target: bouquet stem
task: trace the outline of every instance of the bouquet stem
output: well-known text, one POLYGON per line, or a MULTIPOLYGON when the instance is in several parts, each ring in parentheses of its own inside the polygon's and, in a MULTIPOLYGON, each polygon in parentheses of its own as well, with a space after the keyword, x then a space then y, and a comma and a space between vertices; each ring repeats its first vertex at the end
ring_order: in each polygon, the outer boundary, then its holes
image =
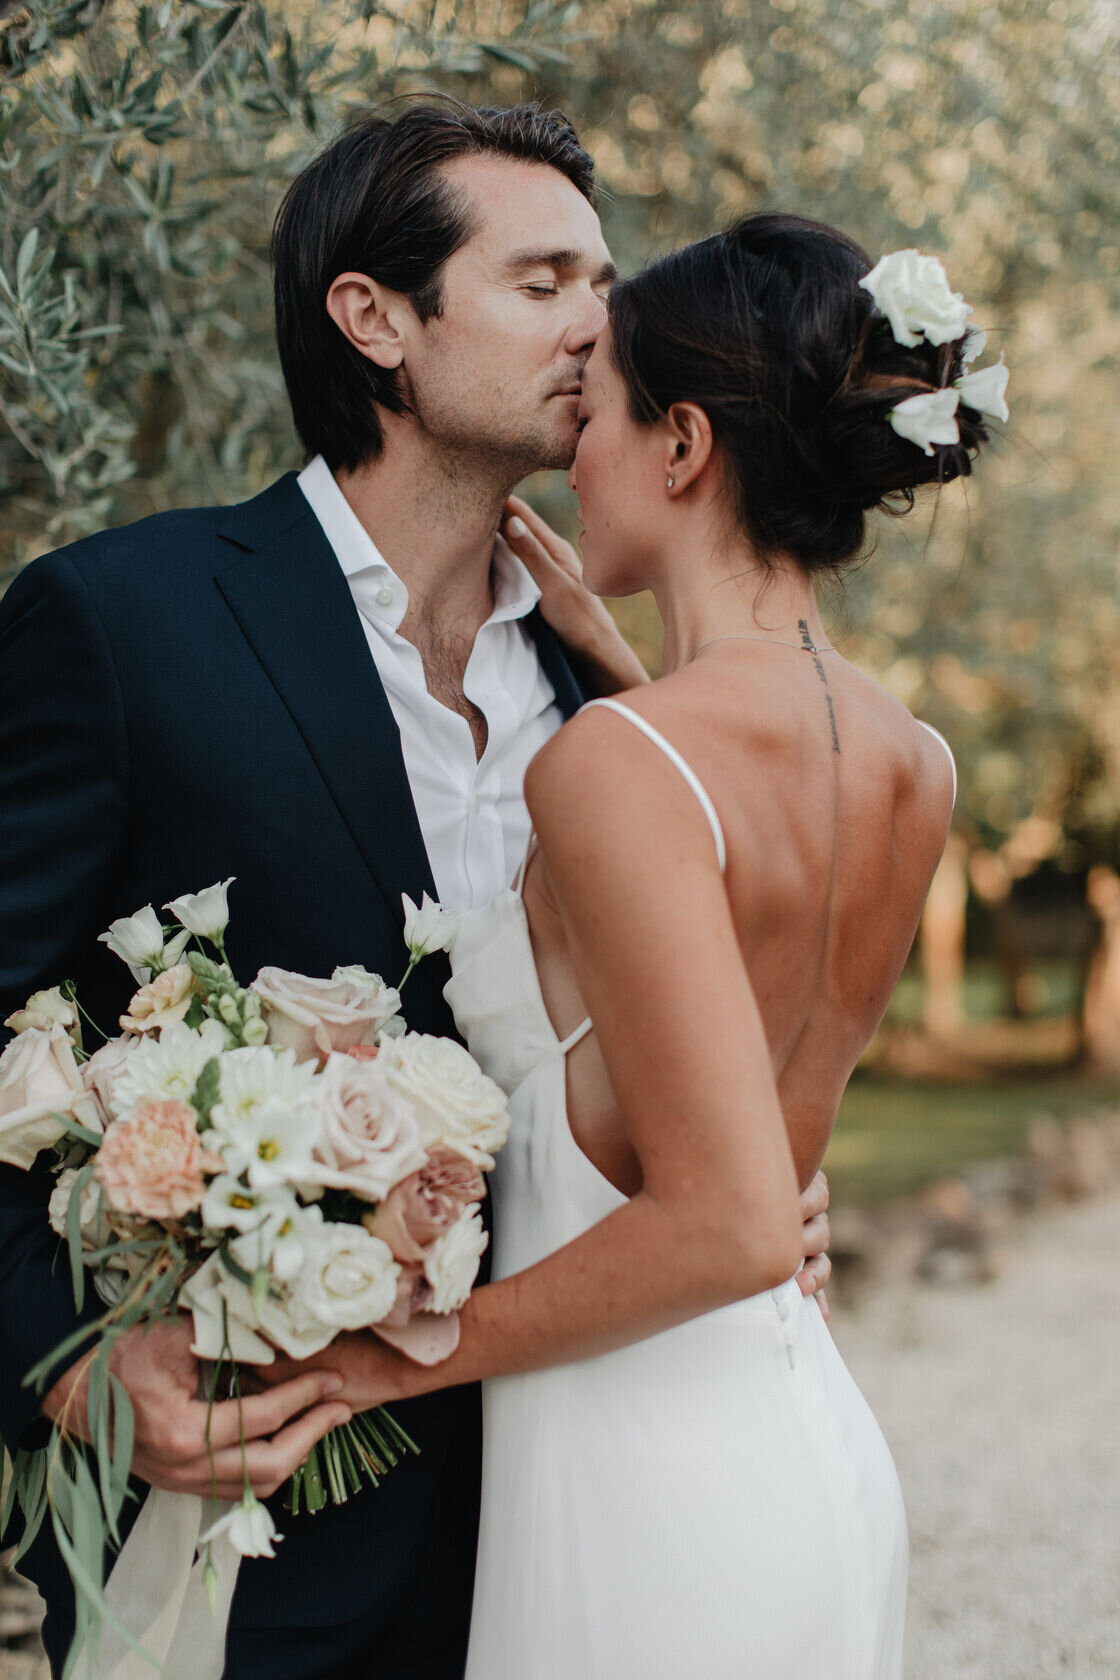
POLYGON ((407 1454, 419 1455, 420 1448, 384 1407, 379 1406, 371 1411, 357 1414, 347 1423, 333 1430, 313 1447, 306 1461, 291 1477, 284 1507, 294 1514, 319 1512, 328 1504, 343 1504, 367 1484, 377 1487, 381 1478, 407 1454))

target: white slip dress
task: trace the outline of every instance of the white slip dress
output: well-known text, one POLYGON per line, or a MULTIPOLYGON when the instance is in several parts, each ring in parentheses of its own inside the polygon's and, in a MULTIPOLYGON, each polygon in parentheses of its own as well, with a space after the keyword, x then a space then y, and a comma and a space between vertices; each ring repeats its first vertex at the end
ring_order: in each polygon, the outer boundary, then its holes
MULTIPOLYGON (((901 1492, 886 1442, 831 1339, 816 1304, 791 1281, 604 1356, 485 1382, 481 1533, 466 1680, 901 1680, 908 1537, 901 1492)), ((542 1002, 521 894, 524 865, 513 888, 463 917, 452 954, 453 977, 445 993, 472 1054, 509 1095, 513 1126, 491 1181, 495 1207, 494 1280, 524 1270, 585 1232, 627 1200, 593 1166, 572 1137, 566 1113, 565 1056, 592 1023, 559 1041, 542 1002)), ((725 841, 712 802, 687 763, 644 719, 615 701, 599 701, 630 721, 677 765, 706 813, 723 870, 725 841)))

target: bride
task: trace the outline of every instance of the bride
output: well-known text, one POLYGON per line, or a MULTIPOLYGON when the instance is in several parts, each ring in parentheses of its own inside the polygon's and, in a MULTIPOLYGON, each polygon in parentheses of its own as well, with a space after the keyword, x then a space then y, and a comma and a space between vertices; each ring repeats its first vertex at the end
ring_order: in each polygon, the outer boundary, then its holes
POLYGON ((790 216, 760 215, 665 258, 611 292, 609 325, 586 366, 576 466, 586 587, 607 597, 652 589, 665 625, 664 677, 622 700, 592 702, 533 761, 525 789, 537 836, 514 888, 460 920, 447 995, 471 1052, 510 1095, 514 1126, 497 1171, 493 1282, 466 1305, 459 1351, 435 1370, 417 1367, 363 1338, 348 1363, 352 1403, 361 1406, 484 1378, 484 1510, 467 1680, 888 1680, 901 1674, 907 1545, 901 1495, 887 1447, 812 1301, 801 1296, 799 1190, 819 1168, 845 1085, 901 973, 950 824, 956 774, 945 744, 838 654, 820 626, 814 586, 864 550, 866 510, 966 472, 985 435, 978 406, 992 381, 964 371, 969 330, 936 262, 914 280, 901 253, 876 269, 843 234, 790 216))

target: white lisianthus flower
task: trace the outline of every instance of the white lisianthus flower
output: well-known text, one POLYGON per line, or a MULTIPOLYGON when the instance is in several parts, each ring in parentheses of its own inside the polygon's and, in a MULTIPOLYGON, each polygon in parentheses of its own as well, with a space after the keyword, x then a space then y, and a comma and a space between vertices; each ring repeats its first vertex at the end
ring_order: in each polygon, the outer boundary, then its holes
POLYGON ((266 1102, 257 1106, 233 1127, 215 1126, 207 1136, 208 1143, 221 1157, 228 1172, 236 1176, 245 1172, 253 1189, 297 1183, 310 1178, 313 1164, 313 1150, 319 1134, 319 1116, 306 1108, 294 1108, 279 1102, 266 1102))
POLYGON ((400 1268, 387 1244, 358 1225, 323 1222, 315 1231, 309 1228, 308 1253, 303 1267, 292 1285, 291 1312, 298 1325, 315 1324, 333 1331, 365 1329, 390 1315, 396 1304, 400 1268))
POLYGON ((216 944, 220 942, 229 921, 227 896, 229 887, 236 878, 231 877, 198 893, 183 895, 162 906, 172 913, 189 935, 207 939, 216 944))
POLYGON ((22 1010, 15 1012, 4 1021, 3 1025, 17 1035, 31 1029, 49 1030, 52 1024, 60 1025, 66 1030, 72 1044, 80 1044, 80 1033, 78 1017, 74 1004, 63 996, 59 986, 37 992, 30 997, 22 1010))
POLYGON ((877 308, 887 317, 896 342, 906 347, 918 346, 923 336, 932 344, 940 345, 960 338, 966 330, 968 315, 973 312, 961 295, 951 292, 943 264, 937 259, 910 248, 886 255, 858 284, 872 295, 877 308))
POLYGON ((217 1021, 206 1021, 199 1030, 189 1028, 182 1022, 173 1022, 163 1029, 159 1038, 148 1037, 139 1042, 113 1084, 109 1100, 117 1120, 126 1117, 140 1101, 147 1099, 163 1100, 172 1098, 189 1102, 202 1069, 211 1058, 221 1055, 227 1042, 226 1030, 217 1021))
POLYGON ((959 392, 961 401, 968 407, 1006 422, 1010 417, 1005 395, 1009 378, 1009 372, 1001 356, 999 363, 963 375, 954 381, 954 388, 959 392))
POLYGON ((441 1143, 486 1171, 494 1168, 494 1153, 504 1145, 511 1125, 506 1096, 499 1086, 484 1074, 468 1051, 453 1040, 411 1032, 405 1037, 382 1042, 377 1065, 392 1086, 409 1100, 416 1112, 422 1141, 427 1147, 441 1143))
POLYGON ((149 981, 153 970, 164 966, 164 941, 162 925, 153 907, 149 904, 131 916, 114 920, 107 931, 98 936, 98 942, 102 942, 128 965, 137 983, 143 985, 149 981))
POLYGON ((423 892, 421 907, 417 906, 406 893, 401 896, 405 915, 404 932, 405 942, 414 960, 438 950, 449 950, 458 928, 459 918, 454 912, 448 911, 423 892))
POLYGON ((252 1490, 247 1488, 242 1500, 200 1536, 198 1543, 201 1548, 223 1534, 241 1557, 275 1557, 273 1545, 284 1537, 278 1532, 267 1507, 258 1500, 252 1490))
POLYGON ((432 1296, 422 1310, 440 1314, 459 1310, 466 1302, 476 1279, 481 1259, 489 1240, 483 1226, 479 1203, 465 1207, 462 1217, 428 1248, 424 1262, 424 1275, 432 1289, 432 1296))
POLYGON ((317 1104, 315 1063, 298 1063, 294 1052, 261 1046, 238 1048, 227 1052, 221 1057, 219 1093, 210 1118, 216 1128, 233 1136, 263 1105, 276 1105, 295 1110, 312 1110, 317 1104))
POLYGON ((960 399, 958 391, 949 386, 936 391, 920 393, 895 406, 888 415, 891 426, 899 435, 921 447, 927 456, 933 456, 935 444, 957 444, 960 439, 959 426, 956 415, 960 399))

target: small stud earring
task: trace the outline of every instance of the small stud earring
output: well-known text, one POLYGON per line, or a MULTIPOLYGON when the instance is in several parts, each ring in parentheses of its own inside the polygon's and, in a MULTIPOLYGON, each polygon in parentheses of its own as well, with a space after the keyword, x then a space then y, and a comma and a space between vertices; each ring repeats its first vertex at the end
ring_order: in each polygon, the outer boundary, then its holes
POLYGON ((671 476, 667 478, 667 487, 671 489, 674 487, 675 482, 674 478, 671 476))

